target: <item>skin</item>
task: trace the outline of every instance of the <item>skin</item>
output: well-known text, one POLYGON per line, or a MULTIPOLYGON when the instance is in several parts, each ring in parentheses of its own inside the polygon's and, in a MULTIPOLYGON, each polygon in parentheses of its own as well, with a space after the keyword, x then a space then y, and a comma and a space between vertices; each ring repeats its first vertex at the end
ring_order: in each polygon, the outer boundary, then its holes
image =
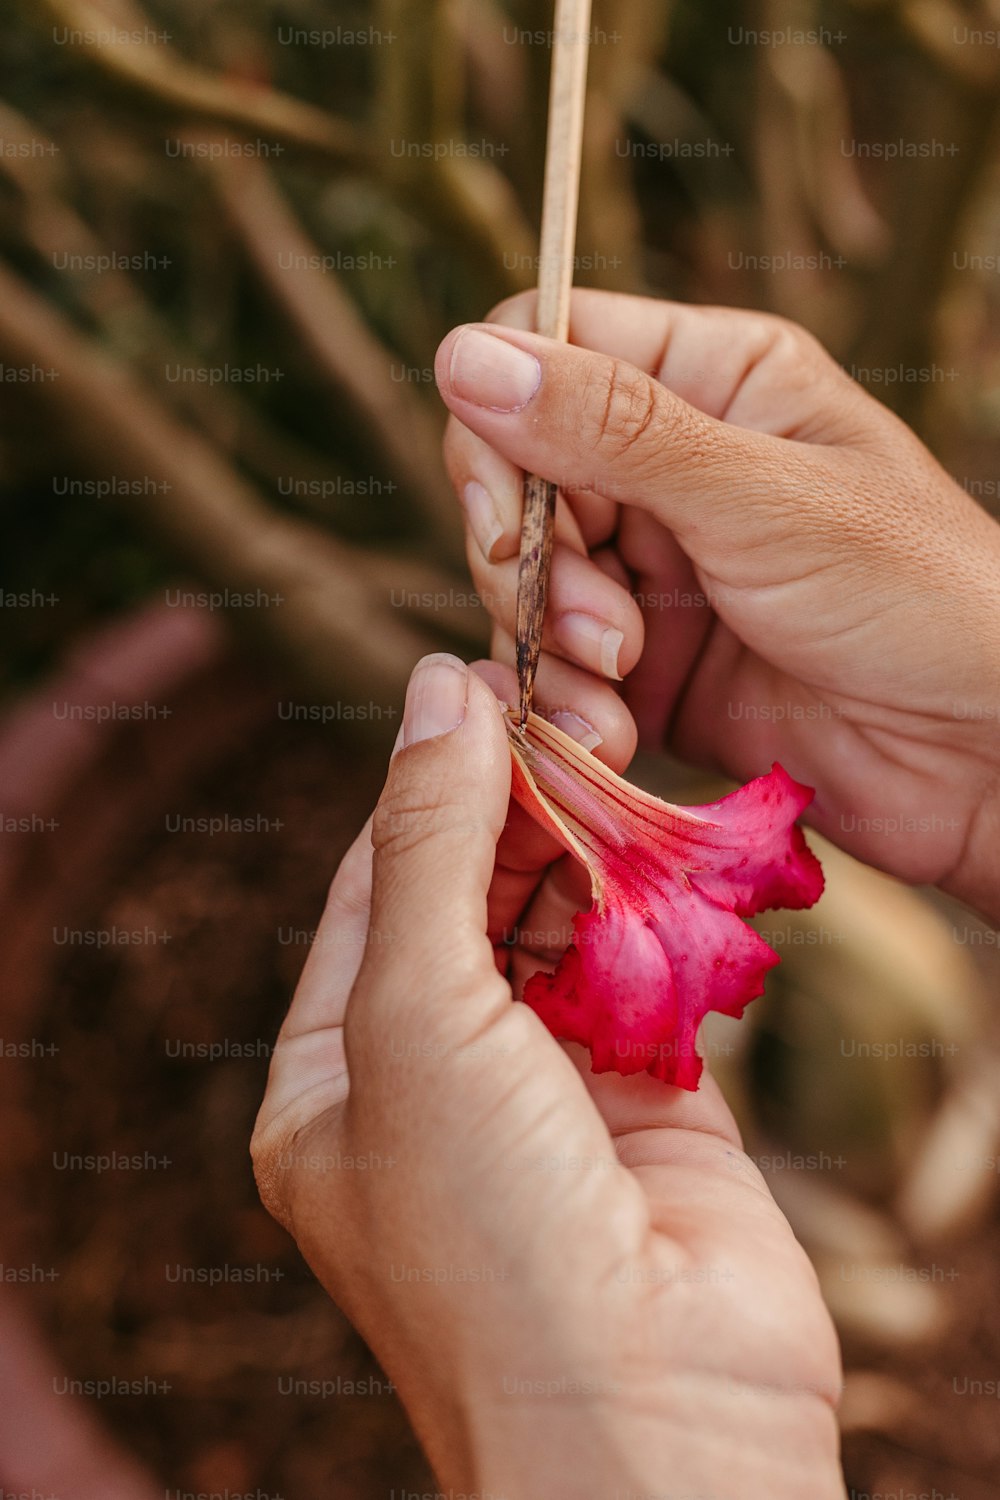
POLYGON ((281 1034, 252 1146, 261 1194, 396 1382, 444 1489, 528 1500, 538 1497, 843 1497, 835 1413, 841 1378, 837 1342, 812 1269, 752 1162, 710 1077, 693 1096, 639 1077, 591 1076, 585 1056, 554 1041, 516 997, 526 976, 557 957, 584 894, 577 869, 509 801, 509 755, 496 695, 514 701, 512 630, 522 466, 566 486, 536 705, 602 741, 597 753, 621 771, 641 737, 747 780, 776 760, 817 790, 814 822, 846 849, 908 880, 933 882, 997 914, 1000 534, 903 426, 854 386, 801 330, 764 316, 577 293, 570 348, 531 336, 532 299, 504 304, 489 334, 538 358, 536 389, 516 410, 496 411, 497 380, 456 330, 439 351, 438 385, 453 414, 446 450, 458 494, 477 483, 469 562, 495 620, 495 662, 469 671, 453 658, 427 658, 411 680, 403 728, 377 811, 336 874, 318 938, 281 1034), (509 968, 500 972, 493 945, 515 933, 509 968), (600 624, 566 636, 559 625, 566 613, 600 624))

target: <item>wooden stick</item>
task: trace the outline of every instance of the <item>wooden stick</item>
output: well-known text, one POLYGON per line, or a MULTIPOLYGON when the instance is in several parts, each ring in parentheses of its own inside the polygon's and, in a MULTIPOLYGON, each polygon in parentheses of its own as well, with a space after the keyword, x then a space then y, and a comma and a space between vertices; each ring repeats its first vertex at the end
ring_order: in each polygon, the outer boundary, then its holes
MULTIPOLYGON (((592 0, 556 0, 538 286, 537 331, 546 337, 566 341, 568 334, 576 236, 592 0)), ((516 655, 520 697, 520 724, 523 731, 530 710, 541 644, 553 549, 557 484, 531 474, 525 476, 517 606, 516 655)))

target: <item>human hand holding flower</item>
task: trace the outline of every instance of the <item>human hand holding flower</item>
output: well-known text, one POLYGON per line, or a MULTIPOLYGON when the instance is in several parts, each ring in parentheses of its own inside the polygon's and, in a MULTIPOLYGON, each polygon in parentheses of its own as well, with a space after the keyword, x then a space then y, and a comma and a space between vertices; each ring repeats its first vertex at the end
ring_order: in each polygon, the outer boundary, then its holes
POLYGON ((453 331, 438 352, 438 386, 453 415, 447 446, 450 471, 467 511, 470 565, 495 624, 494 655, 512 664, 522 467, 563 483, 564 493, 537 696, 543 711, 570 709, 593 725, 611 756, 627 761, 638 734, 689 761, 720 766, 742 782, 779 760, 795 779, 817 788, 808 821, 850 852, 909 881, 935 883, 1000 918, 996 854, 1000 831, 1000 528, 949 478, 908 429, 849 379, 801 328, 762 314, 577 291, 568 346, 531 335, 533 296, 520 297, 498 308, 494 324, 453 331), (609 681, 623 675, 621 698, 609 681))
MULTIPOLYGON (((679 1494, 715 1499, 843 1500, 834 1409, 840 1381, 836 1341, 811 1268, 753 1163, 742 1154, 735 1124, 710 1078, 693 1095, 647 1077, 593 1076, 580 1049, 559 1047, 528 1007, 514 1004, 493 947, 516 930, 527 946, 511 955, 515 984, 539 967, 536 937, 565 946, 572 914, 585 898, 576 868, 520 808, 509 809, 510 760, 502 715, 491 689, 454 659, 430 659, 410 682, 403 737, 378 810, 337 873, 320 931, 277 1047, 253 1145, 263 1199, 292 1232, 317 1275, 368 1341, 397 1385, 444 1488, 522 1500, 611 1500, 615 1494, 679 1494)), ((486 665, 484 675, 508 696, 513 676, 486 665)))

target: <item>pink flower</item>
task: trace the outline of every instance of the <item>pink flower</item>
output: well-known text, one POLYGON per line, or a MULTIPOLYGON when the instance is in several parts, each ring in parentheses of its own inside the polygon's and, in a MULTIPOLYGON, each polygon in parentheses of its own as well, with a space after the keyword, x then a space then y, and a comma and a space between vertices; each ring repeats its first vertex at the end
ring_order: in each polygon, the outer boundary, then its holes
POLYGON ((521 805, 590 871, 592 908, 574 918, 574 937, 553 974, 537 973, 526 984, 523 997, 555 1036, 588 1046, 595 1073, 613 1070, 625 1075, 642 1071, 686 1089, 695 1090, 703 1067, 694 1042, 703 1016, 712 1009, 737 1018, 764 987, 764 977, 780 958, 742 919, 772 907, 807 908, 823 891, 823 873, 795 821, 814 795, 779 766, 711 806, 684 808, 664 802, 627 783, 547 721, 531 714, 523 737, 508 716, 515 797, 521 805))

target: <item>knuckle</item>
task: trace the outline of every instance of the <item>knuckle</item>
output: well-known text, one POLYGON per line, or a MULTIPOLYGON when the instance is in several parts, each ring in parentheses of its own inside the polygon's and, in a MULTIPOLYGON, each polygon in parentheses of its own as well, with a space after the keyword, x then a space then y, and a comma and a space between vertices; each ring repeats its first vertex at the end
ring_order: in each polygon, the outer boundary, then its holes
POLYGON ((376 811, 373 822, 373 845, 376 857, 404 855, 426 840, 435 828, 435 807, 404 801, 397 797, 386 797, 376 811))
POLYGON ((818 342, 807 330, 796 324, 784 319, 779 319, 773 335, 775 352, 788 362, 803 365, 813 365, 818 361, 827 357, 818 342))
POLYGON ((597 400, 596 446, 613 459, 627 456, 655 430, 660 407, 660 393, 653 379, 624 360, 612 359, 601 376, 595 396, 597 400))
POLYGON ((457 798, 448 796, 445 791, 431 798, 416 788, 404 787, 385 793, 374 814, 372 830, 372 843, 376 856, 395 858, 403 856, 432 838, 439 839, 468 834, 471 824, 468 812, 457 798))
POLYGON ((252 1135, 249 1150, 258 1194, 264 1207, 273 1218, 287 1228, 291 1229, 291 1213, 289 1204, 287 1174, 280 1169, 282 1142, 273 1126, 263 1123, 263 1106, 252 1135))
POLYGON ((300 1209, 315 1193, 317 1174, 323 1174, 325 1195, 336 1199, 339 1208, 344 1208, 347 1199, 340 1189, 340 1174, 331 1169, 336 1159, 330 1145, 340 1137, 330 1137, 328 1127, 337 1105, 305 1118, 289 1118, 287 1110, 274 1113, 265 1096, 254 1127, 249 1148, 254 1177, 261 1202, 270 1215, 295 1238, 306 1219, 300 1209))
POLYGON ((804 377, 812 377, 820 367, 832 369, 838 368, 828 353, 814 336, 800 324, 779 315, 762 315, 762 325, 766 338, 766 353, 775 366, 789 373, 794 373, 804 377))
POLYGON ((484 939, 482 944, 465 942, 457 945, 454 959, 447 971, 435 982, 434 1003, 444 1031, 455 1047, 467 1046, 471 1038, 489 1027, 500 1012, 511 1005, 511 989, 497 970, 484 939), (475 1005, 470 1015, 470 997, 475 997, 475 1005))

